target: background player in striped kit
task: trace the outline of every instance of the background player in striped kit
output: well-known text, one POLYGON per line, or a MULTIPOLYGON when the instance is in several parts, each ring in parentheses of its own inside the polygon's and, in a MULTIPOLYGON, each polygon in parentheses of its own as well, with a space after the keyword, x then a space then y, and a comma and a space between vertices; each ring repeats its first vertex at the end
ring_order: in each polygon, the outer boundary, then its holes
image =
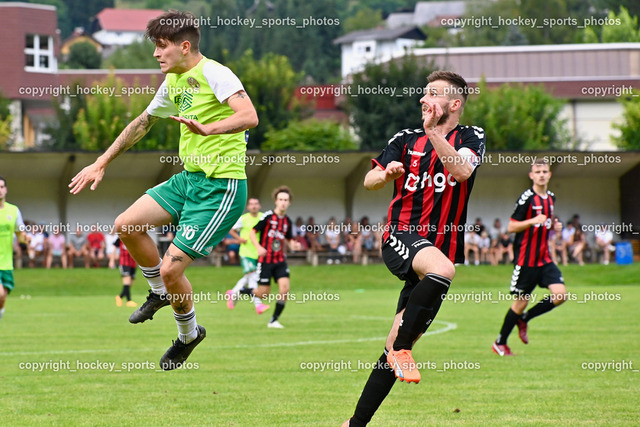
POLYGON ((548 246, 549 231, 553 226, 552 222, 555 200, 555 195, 547 189, 551 175, 550 166, 544 158, 539 158, 531 165, 529 176, 534 185, 522 194, 517 201, 508 226, 508 232, 516 234, 514 244, 514 270, 512 276, 510 290, 515 299, 507 313, 497 339, 492 346, 493 352, 501 356, 509 356, 514 355, 507 344, 507 340, 516 323, 519 330, 519 337, 524 344, 528 344, 527 325, 530 320, 551 310, 566 300, 566 290, 561 272, 551 258, 548 246), (528 311, 524 312, 536 285, 550 289, 550 294, 528 311))
POLYGON ((240 292, 262 298, 269 296, 271 277, 275 280, 279 288, 279 292, 277 296, 274 313, 268 324, 268 328, 285 328, 278 320, 284 309, 290 288, 290 282, 289 269, 286 261, 285 246, 287 240, 293 245, 292 221, 285 213, 292 202, 292 192, 287 186, 280 186, 273 191, 275 206, 274 210, 267 211, 260 220, 250 232, 250 239, 258 251, 259 258, 257 268, 259 286, 256 290, 246 289, 240 292), (261 232, 259 242, 257 232, 261 232))
MULTIPOLYGON (((250 240, 250 233, 253 228, 261 219, 264 214, 260 212, 261 206, 258 198, 252 197, 247 202, 247 213, 241 216, 230 232, 231 235, 240 242, 239 254, 244 275, 236 284, 234 287, 226 292, 227 306, 230 310, 234 308, 241 291, 244 288, 257 289, 258 283, 257 265, 258 261, 258 253, 257 249, 250 240)), ((263 304, 260 298, 253 296, 252 298, 257 314, 261 314, 270 308, 268 305, 263 304)))
POLYGON ((135 278, 137 265, 125 246, 118 237, 113 244, 115 248, 119 248, 119 269, 122 279, 123 288, 120 294, 116 296, 116 306, 123 306, 123 298, 127 298, 126 307, 137 307, 137 304, 131 298, 131 287, 135 278))
POLYGON ((481 128, 460 125, 459 120, 467 99, 468 87, 466 81, 455 72, 437 71, 428 76, 429 83, 420 101, 422 108, 422 129, 406 129, 393 136, 381 154, 373 160, 373 169, 365 176, 364 185, 369 190, 379 190, 389 183, 393 183, 394 193, 389 209, 388 222, 383 238, 382 252, 384 261, 389 270, 406 283, 400 294, 395 316, 383 353, 376 363, 359 399, 353 416, 343 426, 362 426, 368 423, 393 386, 397 376, 401 381, 419 382, 421 377, 411 353, 412 346, 433 321, 448 290, 455 273, 454 263, 464 263, 464 230, 466 222, 468 200, 473 187, 477 166, 481 163, 485 149, 485 134, 481 128))

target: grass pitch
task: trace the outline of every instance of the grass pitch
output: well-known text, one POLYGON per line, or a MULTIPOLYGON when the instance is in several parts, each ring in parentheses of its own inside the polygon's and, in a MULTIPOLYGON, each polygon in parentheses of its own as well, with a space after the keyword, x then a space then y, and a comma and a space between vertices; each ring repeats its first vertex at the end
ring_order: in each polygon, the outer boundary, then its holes
MULTIPOLYGON (((291 267, 293 301, 289 302, 280 320, 287 328, 278 331, 265 328, 272 309, 258 317, 249 302, 240 302, 234 311, 227 310, 223 295, 241 275, 240 268, 196 267, 188 273, 199 301, 196 308, 198 322, 207 328, 207 337, 190 356, 185 368, 170 372, 159 372, 158 360, 178 334, 170 309, 164 307, 153 320, 135 326, 128 323, 131 308, 115 306, 114 297, 120 290, 120 276, 115 270, 16 270, 16 288, 7 301, 5 317, 0 321, 0 411, 3 425, 101 425, 338 426, 351 415, 373 362, 379 357, 393 316, 401 283, 381 265, 366 266, 291 267)), ((556 426, 561 425, 638 425, 640 386, 640 264, 628 266, 561 266, 571 297, 565 305, 530 322, 530 345, 521 344, 515 330, 508 342, 518 357, 498 358, 490 349, 510 303, 508 293, 511 267, 459 266, 449 295, 428 334, 414 347, 414 357, 423 367, 420 385, 397 383, 373 420, 371 426, 488 425, 556 426)), ((133 288, 134 300, 142 304, 148 287, 140 275, 133 288)))

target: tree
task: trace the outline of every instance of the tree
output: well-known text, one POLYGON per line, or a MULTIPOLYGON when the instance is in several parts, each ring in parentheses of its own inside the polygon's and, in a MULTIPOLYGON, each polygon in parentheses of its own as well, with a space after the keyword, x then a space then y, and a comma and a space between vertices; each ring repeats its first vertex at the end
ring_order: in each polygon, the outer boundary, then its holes
POLYGON ((355 15, 345 20, 343 27, 343 32, 348 33, 359 30, 364 30, 374 28, 383 23, 382 14, 380 10, 375 10, 365 7, 358 10, 355 15))
POLYGON ((56 115, 56 120, 48 126, 45 132, 51 137, 49 148, 56 150, 77 150, 81 148, 77 141, 73 131, 73 126, 77 119, 80 110, 86 110, 86 95, 76 92, 77 87, 81 86, 79 82, 75 81, 70 87, 74 91, 67 96, 62 99, 54 98, 53 105, 56 115))
POLYGON ((12 136, 11 127, 12 118, 10 114, 9 106, 10 102, 7 98, 3 97, 0 91, 0 150, 5 150, 8 146, 12 136))
POLYGON ((108 68, 113 67, 117 69, 158 69, 159 65, 157 60, 153 55, 155 46, 151 41, 144 39, 145 40, 135 42, 127 46, 116 49, 108 58, 103 61, 102 68, 108 68))
MULTIPOLYGON (((113 88, 113 94, 119 94, 123 96, 112 96, 108 94, 102 94, 90 95, 86 97, 86 108, 80 108, 72 128, 76 146, 80 149, 93 151, 107 149, 125 127, 146 108, 155 94, 155 90, 144 90, 147 88, 140 88, 137 84, 132 87, 125 87, 124 82, 110 75, 106 80, 96 83, 95 87, 113 88), (129 96, 122 95, 128 92, 122 89, 132 90, 137 93, 129 96)), ((168 119, 158 121, 150 130, 145 137, 134 146, 131 150, 166 150, 177 149, 179 141, 179 126, 177 122, 168 119)), ((157 87, 157 82, 152 82, 151 88, 157 87)))
POLYGON ((435 68, 433 64, 421 65, 414 56, 409 55, 385 64, 368 64, 362 72, 353 76, 353 83, 349 88, 351 93, 346 98, 346 108, 351 117, 352 124, 361 142, 360 147, 364 150, 378 150, 383 148, 388 140, 401 128, 421 128, 421 111, 418 99, 423 95, 427 82, 426 78, 435 68))
POLYGON ((634 88, 632 95, 634 96, 620 97, 617 100, 623 105, 623 120, 621 124, 614 123, 612 126, 620 131, 620 135, 612 137, 613 142, 622 149, 629 150, 640 150, 640 91, 634 88))
POLYGON ((85 69, 99 69, 102 61, 101 56, 94 45, 88 42, 79 42, 72 45, 69 52, 69 56, 66 62, 70 68, 85 69))
POLYGON ((583 31, 582 39, 586 42, 598 43, 599 42, 607 43, 628 42, 640 42, 640 29, 637 16, 631 16, 628 10, 624 7, 620 6, 618 15, 611 10, 602 26, 592 26, 586 27, 583 31))
POLYGON ((284 150, 307 151, 340 151, 357 149, 357 145, 347 129, 335 122, 311 119, 304 121, 292 121, 286 128, 279 130, 272 129, 266 133, 266 140, 261 146, 261 150, 284 150))
POLYGON ((251 51, 247 51, 240 60, 228 64, 241 80, 256 109, 260 123, 257 127, 249 131, 250 135, 248 147, 257 149, 265 139, 266 132, 275 129, 283 129, 292 121, 302 118, 310 112, 294 96, 297 84, 301 78, 301 74, 294 72, 286 56, 269 53, 259 60, 254 60, 251 51))
POLYGON ((488 143, 493 150, 533 150, 574 148, 578 141, 571 141, 570 134, 566 127, 566 120, 561 120, 557 118, 562 109, 565 102, 554 98, 540 86, 516 84, 504 84, 494 89, 489 89, 483 79, 479 84, 477 89, 478 95, 468 99, 460 123, 482 127, 485 131, 488 143))

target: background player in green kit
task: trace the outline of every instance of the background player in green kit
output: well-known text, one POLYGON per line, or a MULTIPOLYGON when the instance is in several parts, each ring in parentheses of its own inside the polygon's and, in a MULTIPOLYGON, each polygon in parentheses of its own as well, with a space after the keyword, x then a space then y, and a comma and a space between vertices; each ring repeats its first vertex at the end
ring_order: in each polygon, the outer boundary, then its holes
POLYGON ((14 288, 13 267, 13 251, 14 233, 18 238, 21 242, 26 242, 27 238, 24 230, 24 224, 21 213, 18 207, 5 201, 7 192, 6 180, 0 176, 0 319, 2 319, 5 310, 4 306, 8 295, 14 288))
MULTIPOLYGON (((256 271, 258 260, 258 251, 250 240, 250 232, 262 217, 260 201, 256 198, 250 198, 247 203, 247 213, 241 216, 230 232, 233 237, 241 242, 240 247, 239 254, 244 275, 236 284, 234 287, 226 292, 227 303, 228 309, 233 309, 236 303, 242 289, 246 287, 255 290, 258 286, 258 276, 256 271)), ((252 295, 257 314, 261 314, 270 308, 270 306, 263 304, 261 299, 252 295)))
POLYGON ((178 368, 206 335, 205 329, 196 322, 191 285, 183 272, 194 259, 206 256, 227 234, 242 213, 246 200, 245 154, 246 150, 245 131, 258 125, 257 114, 239 79, 226 67, 203 56, 198 49, 200 34, 197 19, 188 12, 170 11, 148 22, 146 35, 157 46, 153 54, 166 77, 148 108, 127 126, 105 153, 75 176, 70 183, 71 193, 76 194, 89 184, 94 191, 104 176, 106 166, 115 158, 139 141, 159 118, 170 118, 182 123, 179 151, 185 170, 148 191, 115 220, 116 230, 152 288, 146 302, 130 316, 130 323, 139 323, 152 318, 158 309, 171 303, 179 333, 178 338, 162 357, 160 363, 163 370, 178 368), (151 228, 172 223, 177 228, 175 238, 162 259, 154 242, 147 232, 151 228))

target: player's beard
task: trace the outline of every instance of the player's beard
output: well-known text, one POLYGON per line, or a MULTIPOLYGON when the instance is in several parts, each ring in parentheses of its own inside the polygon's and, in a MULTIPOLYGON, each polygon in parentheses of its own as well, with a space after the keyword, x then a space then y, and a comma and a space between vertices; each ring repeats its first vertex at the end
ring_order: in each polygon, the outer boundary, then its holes
POLYGON ((450 115, 449 104, 447 103, 445 107, 443 109, 443 114, 439 120, 438 123, 438 125, 442 125, 443 124, 448 120, 450 115))

